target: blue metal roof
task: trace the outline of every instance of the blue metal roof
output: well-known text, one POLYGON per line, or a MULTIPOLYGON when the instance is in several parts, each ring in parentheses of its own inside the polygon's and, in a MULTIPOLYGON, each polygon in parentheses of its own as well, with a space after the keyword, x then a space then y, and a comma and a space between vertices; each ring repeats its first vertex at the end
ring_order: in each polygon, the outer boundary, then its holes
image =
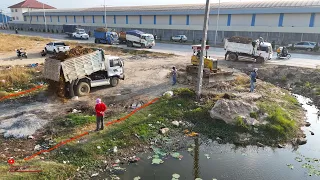
MULTIPOLYGON (((265 1, 247 2, 228 2, 220 4, 220 14, 250 14, 285 13, 315 13, 320 12, 320 0, 263 0, 265 1)), ((181 4, 179 5, 167 5, 145 6, 129 6, 107 7, 107 15, 189 15, 204 14, 205 4, 187 4, 185 5, 181 4)), ((97 8, 67 9, 62 9, 46 10, 47 15, 104 15, 104 7, 99 7, 97 8)), ((218 2, 211 5, 210 14, 217 14, 218 2)), ((29 13, 32 15, 42 15, 44 11, 40 10, 29 13)))

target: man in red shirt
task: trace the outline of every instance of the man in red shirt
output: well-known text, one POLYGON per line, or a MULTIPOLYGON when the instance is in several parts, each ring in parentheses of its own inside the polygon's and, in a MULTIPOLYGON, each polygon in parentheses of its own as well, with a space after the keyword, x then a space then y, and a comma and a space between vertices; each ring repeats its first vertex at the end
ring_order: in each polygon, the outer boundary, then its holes
POLYGON ((107 109, 106 105, 101 101, 102 100, 98 98, 96 101, 95 112, 96 110, 96 125, 97 123, 96 131, 103 130, 104 128, 104 122, 103 117, 104 119, 104 113, 107 109), (100 129, 100 125, 101 123, 101 127, 100 129))

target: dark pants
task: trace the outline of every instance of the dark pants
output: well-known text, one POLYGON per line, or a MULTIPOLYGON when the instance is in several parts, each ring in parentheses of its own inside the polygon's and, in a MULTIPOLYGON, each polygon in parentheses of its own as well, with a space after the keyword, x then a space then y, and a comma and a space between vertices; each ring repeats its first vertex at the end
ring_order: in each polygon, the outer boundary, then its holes
POLYGON ((104 128, 104 121, 103 116, 96 116, 96 125, 97 123, 96 130, 102 129, 101 130, 105 129, 104 128), (100 125, 101 123, 101 127, 100 129, 100 125))

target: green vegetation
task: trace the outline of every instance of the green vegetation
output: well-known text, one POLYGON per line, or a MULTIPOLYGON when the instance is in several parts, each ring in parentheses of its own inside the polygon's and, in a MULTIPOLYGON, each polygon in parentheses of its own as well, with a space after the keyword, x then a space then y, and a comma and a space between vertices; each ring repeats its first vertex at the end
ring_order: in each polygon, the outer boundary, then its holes
POLYGON ((310 89, 311 89, 312 86, 310 82, 309 83, 308 81, 304 84, 305 88, 310 89))
POLYGON ((259 116, 257 112, 252 112, 249 114, 251 118, 258 119, 259 116))
POLYGON ((79 114, 70 114, 65 117, 67 118, 60 121, 60 122, 62 126, 67 127, 74 127, 81 126, 96 122, 96 118, 93 114, 92 116, 79 114))
POLYGON ((242 117, 238 116, 236 119, 236 126, 237 126, 245 130, 249 130, 250 127, 247 125, 246 124, 244 121, 242 117))

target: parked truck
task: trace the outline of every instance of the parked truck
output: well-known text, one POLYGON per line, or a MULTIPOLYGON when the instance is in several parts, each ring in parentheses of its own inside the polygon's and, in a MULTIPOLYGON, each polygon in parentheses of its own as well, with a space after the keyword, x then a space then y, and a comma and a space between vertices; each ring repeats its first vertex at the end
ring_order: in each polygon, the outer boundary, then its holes
POLYGON ((66 90, 65 94, 69 93, 70 97, 72 97, 75 95, 80 96, 84 96, 90 93, 91 88, 100 86, 109 85, 113 87, 117 86, 120 79, 124 80, 124 64, 122 60, 118 57, 113 56, 105 55, 103 49, 93 49, 94 51, 88 54, 83 55, 78 57, 73 57, 62 61, 58 59, 50 58, 46 58, 44 66, 44 77, 49 80, 56 82, 61 82, 63 79, 63 85, 66 90))
POLYGON ((88 40, 89 38, 89 36, 85 31, 80 25, 70 24, 65 24, 64 23, 63 28, 64 33, 68 35, 68 37, 74 38, 77 39, 84 39, 88 40))
POLYGON ((119 41, 120 44, 126 44, 126 32, 124 32, 122 31, 118 33, 119 41))
POLYGON ((237 61, 241 56, 244 57, 248 57, 252 58, 255 62, 259 63, 263 63, 266 61, 271 59, 273 55, 272 47, 271 43, 265 42, 264 42, 262 38, 255 40, 250 39, 252 38, 240 37, 232 37, 230 38, 226 38, 224 44, 225 56, 225 60, 237 61))
POLYGON ((156 45, 155 44, 154 36, 152 34, 148 34, 138 30, 131 30, 126 32, 126 39, 127 47, 136 47, 147 48, 151 48, 156 45))
POLYGON ((96 43, 111 44, 109 45, 116 44, 119 42, 118 38, 118 34, 116 32, 112 32, 104 31, 95 30, 94 32, 95 42, 96 43))

